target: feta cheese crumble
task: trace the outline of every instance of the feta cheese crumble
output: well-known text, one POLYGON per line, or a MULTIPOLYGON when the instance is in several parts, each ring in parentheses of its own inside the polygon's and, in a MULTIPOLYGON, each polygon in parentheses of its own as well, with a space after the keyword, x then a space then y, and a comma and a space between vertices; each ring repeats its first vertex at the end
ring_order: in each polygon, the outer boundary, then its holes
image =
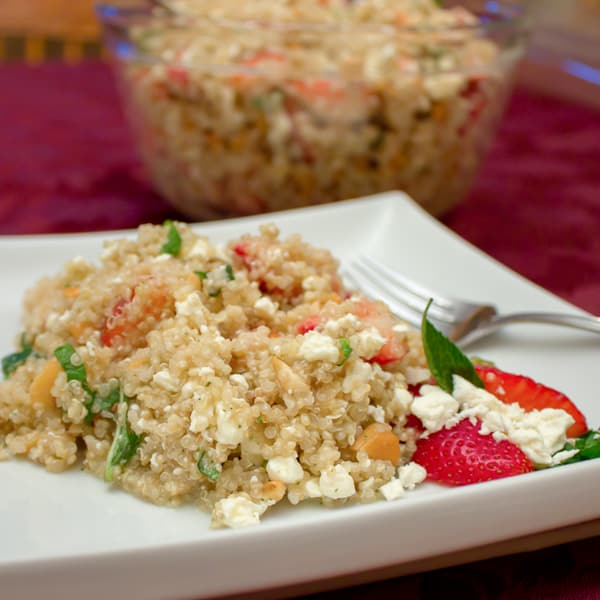
POLYGON ((549 466, 553 463, 552 455, 562 449, 566 442, 566 431, 574 422, 572 416, 561 409, 545 408, 541 410, 526 411, 517 404, 506 404, 484 389, 475 386, 460 376, 455 375, 453 379, 454 385, 454 396, 461 406, 460 417, 477 417, 483 424, 481 434, 492 433, 496 439, 508 439, 514 443, 536 464, 542 466, 549 466))
POLYGON ((317 332, 311 331, 304 335, 300 347, 299 352, 302 357, 309 361, 315 361, 338 362, 340 353, 337 342, 329 336, 317 332))
POLYGON ((435 386, 429 385, 423 385, 420 390, 421 395, 414 398, 411 408, 412 413, 418 417, 427 431, 431 432, 435 432, 450 424, 450 418, 455 416, 459 407, 459 402, 451 395, 435 386))
POLYGON ((255 502, 246 493, 234 494, 218 501, 214 506, 211 526, 237 528, 258 525, 260 521, 260 517, 268 507, 268 503, 259 502, 255 502))
POLYGON ((326 497, 334 499, 340 499, 349 497, 355 494, 356 491, 354 481, 346 468, 342 465, 338 464, 330 467, 321 473, 319 483, 321 494, 326 497))
POLYGON ((266 467, 267 472, 271 480, 278 480, 288 484, 292 484, 300 482, 303 478, 304 472, 302 467, 295 457, 291 456, 286 457, 276 457, 268 460, 266 467))

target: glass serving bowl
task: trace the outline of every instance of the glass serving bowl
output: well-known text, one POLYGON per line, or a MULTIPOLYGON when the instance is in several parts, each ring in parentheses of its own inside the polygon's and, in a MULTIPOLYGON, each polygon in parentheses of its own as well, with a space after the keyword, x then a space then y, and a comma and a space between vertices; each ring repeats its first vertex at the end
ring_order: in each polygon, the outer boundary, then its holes
POLYGON ((489 145, 511 88, 513 71, 527 44, 528 20, 522 1, 446 1, 442 10, 434 0, 405 1, 393 0, 290 0, 257 0, 241 3, 236 0, 165 0, 139 6, 102 5, 97 8, 145 166, 157 190, 184 215, 197 220, 258 213, 341 200, 389 190, 404 190, 435 216, 446 212, 465 196, 489 145), (280 7, 299 6, 293 15, 280 7), (418 14, 411 12, 418 3, 423 6, 418 14), (414 7, 402 12, 397 7, 414 7))

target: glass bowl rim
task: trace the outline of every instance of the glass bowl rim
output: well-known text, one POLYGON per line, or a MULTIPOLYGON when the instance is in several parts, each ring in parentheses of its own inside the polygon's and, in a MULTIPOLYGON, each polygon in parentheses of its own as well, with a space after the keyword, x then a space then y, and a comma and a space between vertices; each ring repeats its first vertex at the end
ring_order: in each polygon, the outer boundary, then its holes
MULTIPOLYGON (((429 26, 400 26, 388 23, 318 23, 302 21, 290 21, 250 19, 212 18, 178 14, 165 11, 156 15, 151 2, 130 7, 109 3, 96 3, 95 8, 96 16, 103 27, 125 32, 129 27, 140 24, 150 24, 175 29, 191 29, 201 24, 214 26, 233 31, 249 31, 324 33, 332 33, 354 35, 358 33, 377 33, 394 34, 407 33, 424 34, 482 31, 527 30, 529 24, 527 0, 519 1, 509 0, 482 1, 485 10, 475 13, 476 23, 468 24, 429 26)), ((155 0, 154 6, 161 6, 155 0)))

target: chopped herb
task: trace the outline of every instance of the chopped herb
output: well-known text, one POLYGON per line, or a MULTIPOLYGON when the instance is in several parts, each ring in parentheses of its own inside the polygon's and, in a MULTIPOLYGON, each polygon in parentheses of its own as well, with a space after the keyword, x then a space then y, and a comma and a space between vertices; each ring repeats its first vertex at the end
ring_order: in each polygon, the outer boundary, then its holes
POLYGON ((65 344, 55 349, 54 354, 67 376, 67 381, 78 381, 87 396, 87 400, 83 402, 87 412, 84 422, 90 425, 95 415, 93 408, 96 395, 89 385, 87 379, 87 375, 85 365, 71 344, 65 344))
POLYGON ((99 399, 97 403, 95 403, 94 408, 98 414, 99 413, 110 409, 116 404, 120 401, 121 392, 120 388, 115 388, 105 397, 99 399))
POLYGON ((255 420, 257 424, 263 424, 264 422, 262 416, 259 415, 255 420))
POLYGON ((570 464, 596 458, 600 458, 600 431, 596 430, 590 430, 577 438, 572 442, 568 442, 562 450, 563 451, 578 450, 577 454, 567 459, 558 464, 570 464))
POLYGON ((262 112, 266 112, 265 100, 263 96, 256 96, 250 99, 251 104, 254 109, 262 112))
POLYGON ((265 113, 269 113, 276 109, 281 105, 283 98, 282 92, 278 90, 275 90, 267 94, 255 96, 250 100, 252 107, 256 110, 265 113))
POLYGON ((207 278, 208 274, 207 272, 198 270, 193 272, 198 276, 200 280, 204 280, 207 278))
POLYGON ((21 365, 25 362, 28 357, 32 354, 33 350, 32 345, 27 343, 25 339, 25 334, 22 334, 20 342, 22 350, 8 355, 2 358, 2 369, 5 380, 21 365))
POLYGON ((222 290, 222 288, 217 288, 217 289, 210 292, 209 292, 208 296, 213 298, 217 297, 221 294, 222 290))
POLYGON ((433 326, 427 318, 427 313, 433 300, 430 299, 423 314, 421 331, 424 350, 429 369, 440 388, 449 393, 453 392, 453 374, 459 375, 478 387, 485 388, 484 384, 474 368, 471 362, 454 343, 433 326))
POLYGON ((180 253, 182 244, 181 236, 172 221, 166 220, 163 225, 168 228, 168 235, 167 240, 161 249, 161 253, 164 254, 166 253, 171 255, 176 256, 180 253))
POLYGON ((106 397, 98 397, 96 392, 89 385, 85 365, 71 344, 65 344, 55 349, 54 354, 67 376, 67 381, 78 381, 81 385, 87 397, 83 404, 87 411, 87 413, 84 419, 84 423, 90 425, 96 415, 103 411, 108 410, 114 406, 120 399, 120 388, 113 389, 106 397))
POLYGON ((203 474, 208 477, 215 482, 219 478, 220 472, 216 469, 215 465, 206 459, 206 451, 202 451, 199 458, 197 465, 198 470, 203 474))
POLYGON ((340 362, 337 362, 338 366, 342 366, 348 359, 352 353, 352 349, 350 344, 347 338, 340 338, 338 341, 342 354, 342 358, 340 362))
POLYGON ((225 270, 228 280, 231 281, 235 280, 235 276, 233 270, 232 265, 228 264, 225 266, 225 270))
POLYGON ((108 482, 112 482, 114 478, 114 468, 126 465, 135 454, 142 440, 142 436, 137 434, 131 430, 127 418, 127 411, 129 404, 129 400, 121 390, 119 396, 119 404, 117 414, 117 422, 112 444, 107 457, 104 473, 104 480, 108 482))
POLYGON ((369 149, 373 151, 379 150, 382 146, 385 139, 385 131, 381 128, 369 144, 369 149))

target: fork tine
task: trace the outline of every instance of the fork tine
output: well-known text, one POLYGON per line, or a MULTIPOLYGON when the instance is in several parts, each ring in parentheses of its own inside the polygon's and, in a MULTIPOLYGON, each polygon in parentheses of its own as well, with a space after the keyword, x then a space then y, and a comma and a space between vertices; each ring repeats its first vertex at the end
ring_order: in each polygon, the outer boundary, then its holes
MULTIPOLYGON (((370 294, 376 297, 385 295, 387 304, 406 306, 419 315, 419 322, 426 305, 430 298, 435 299, 428 312, 428 318, 437 320, 440 324, 451 325, 456 322, 456 316, 454 312, 439 305, 436 292, 423 295, 415 291, 419 286, 406 278, 399 276, 387 268, 383 268, 372 260, 366 261, 361 259, 352 263, 352 268, 360 273, 360 282, 357 287, 364 289, 364 281, 369 282, 371 289, 370 294)), ((421 291, 426 292, 426 288, 420 287, 421 291)))
POLYGON ((380 274, 381 277, 385 277, 388 281, 392 281, 397 285, 426 304, 430 298, 434 298, 437 306, 452 309, 453 305, 452 301, 440 295, 438 291, 432 290, 406 277, 396 270, 367 256, 359 256, 356 262, 365 265, 370 269, 380 274))
POLYGON ((422 313, 403 303, 399 302, 387 294, 378 286, 373 285, 370 281, 364 278, 361 274, 357 274, 352 268, 347 266, 343 270, 344 277, 349 280, 353 287, 358 290, 373 298, 383 300, 394 314, 400 318, 415 326, 420 326, 422 313))

